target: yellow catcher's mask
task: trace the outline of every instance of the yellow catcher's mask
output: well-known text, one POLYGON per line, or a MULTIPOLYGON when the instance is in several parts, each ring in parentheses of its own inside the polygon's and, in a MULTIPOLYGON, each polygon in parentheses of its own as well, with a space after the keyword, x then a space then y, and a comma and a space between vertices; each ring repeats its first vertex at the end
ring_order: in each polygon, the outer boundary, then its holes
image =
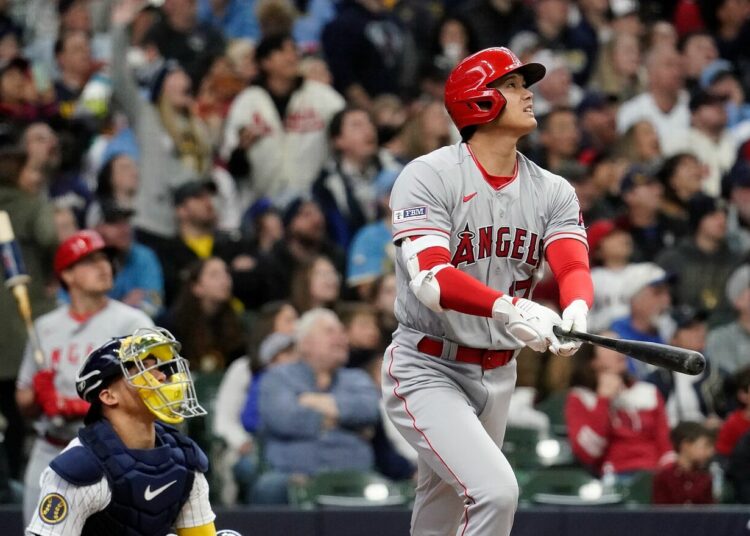
POLYGON ((159 420, 171 424, 181 423, 185 418, 205 415, 206 411, 198 403, 187 360, 179 355, 180 344, 169 331, 159 328, 142 328, 137 330, 130 336, 122 339, 120 350, 121 363, 126 381, 135 388, 146 406, 159 420), (156 369, 167 377, 162 383, 153 373, 156 369), (156 363, 147 365, 143 361, 149 358, 154 359, 156 363))

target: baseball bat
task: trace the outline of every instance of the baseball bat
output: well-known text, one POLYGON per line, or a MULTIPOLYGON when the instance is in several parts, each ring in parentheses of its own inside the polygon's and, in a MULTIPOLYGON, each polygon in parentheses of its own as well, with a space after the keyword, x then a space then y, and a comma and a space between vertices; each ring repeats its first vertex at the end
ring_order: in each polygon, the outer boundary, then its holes
POLYGON ((19 246, 16 240, 8 213, 0 210, 0 252, 5 278, 5 285, 14 295, 20 315, 25 325, 29 340, 32 346, 35 361, 40 368, 44 368, 45 360, 39 339, 33 324, 32 313, 27 286, 30 281, 30 277, 26 272, 19 246))
POLYGON ((618 339, 576 331, 565 332, 558 326, 554 326, 553 331, 556 336, 581 341, 611 349, 646 363, 689 375, 698 375, 705 369, 706 363, 705 358, 701 353, 694 351, 663 344, 639 341, 618 339))

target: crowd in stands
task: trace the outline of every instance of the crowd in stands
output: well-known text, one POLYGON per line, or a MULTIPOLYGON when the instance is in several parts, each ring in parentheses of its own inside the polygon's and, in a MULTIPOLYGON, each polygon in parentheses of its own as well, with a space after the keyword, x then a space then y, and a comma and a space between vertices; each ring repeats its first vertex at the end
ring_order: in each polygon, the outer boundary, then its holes
MULTIPOLYGON (((532 406, 555 394, 566 394, 567 438, 579 464, 595 475, 627 480, 636 470, 654 472, 654 503, 718 502, 707 464, 715 460, 733 486, 732 501, 750 503, 750 100, 750 0, 0 0, 0 210, 8 211, 31 279, 30 294, 35 317, 81 298, 52 265, 58 245, 85 228, 99 233, 116 270, 108 296, 142 312, 177 337, 199 385, 216 377, 215 388, 206 390, 208 451, 220 439, 212 471, 223 474, 222 502, 285 503, 287 485, 325 470, 376 470, 395 481, 414 478, 417 457, 385 417, 379 399, 381 359, 397 323, 393 311, 396 288, 389 194, 401 168, 411 160, 461 138, 442 105, 444 80, 459 60, 484 47, 509 46, 522 60, 543 63, 547 76, 532 88, 539 129, 521 142, 523 154, 574 185, 588 237, 595 296, 589 319, 590 330, 616 337, 671 344, 705 353, 709 365, 698 377, 670 373, 602 348, 585 347, 571 360, 523 351, 519 357, 518 396, 511 425, 549 429, 532 406)), ((0 410, 4 417, 4 470, 0 470, 0 499, 12 500, 9 481, 22 481, 40 397, 29 371, 20 369, 27 335, 9 291, 0 291, 0 410), (18 389, 24 396, 23 417, 16 402, 18 389)), ((542 269, 533 299, 559 309, 555 280, 542 269)))

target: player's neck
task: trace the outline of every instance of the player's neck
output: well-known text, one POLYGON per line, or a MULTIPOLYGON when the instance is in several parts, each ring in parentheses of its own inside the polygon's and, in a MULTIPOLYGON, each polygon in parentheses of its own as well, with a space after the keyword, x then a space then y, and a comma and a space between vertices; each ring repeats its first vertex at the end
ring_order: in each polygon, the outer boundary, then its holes
POLYGON ((105 307, 108 301, 106 294, 89 294, 77 292, 71 292, 70 296, 71 300, 70 305, 70 311, 74 316, 79 317, 86 318, 96 313, 105 307))
POLYGON ((495 133, 490 135, 483 132, 476 132, 468 143, 475 157, 488 174, 495 176, 511 176, 514 174, 516 162, 516 137, 501 137, 495 133))
POLYGON ((155 447, 155 427, 153 421, 145 421, 141 418, 136 418, 123 412, 118 412, 108 417, 113 428, 125 446, 130 449, 150 449, 155 447))

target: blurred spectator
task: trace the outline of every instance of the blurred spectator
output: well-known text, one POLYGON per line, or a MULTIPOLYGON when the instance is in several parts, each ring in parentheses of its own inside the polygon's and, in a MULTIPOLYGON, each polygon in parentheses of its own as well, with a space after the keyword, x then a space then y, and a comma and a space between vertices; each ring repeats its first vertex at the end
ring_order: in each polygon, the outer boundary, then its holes
MULTIPOLYGON (((674 426, 683 421, 694 421, 699 422, 712 429, 718 428, 725 413, 726 405, 723 392, 724 375, 709 357, 705 370, 697 375, 678 374, 663 368, 658 368, 648 376, 647 380, 655 384, 666 402, 666 407, 670 425, 674 426)), ((688 305, 674 308, 672 315, 675 326, 675 330, 669 342, 670 345, 702 353, 705 352, 707 328, 706 322, 708 315, 706 311, 694 309, 688 305)))
MULTIPOLYGON (((575 109, 583 98, 583 90, 572 81, 571 69, 559 52, 554 52, 544 49, 533 56, 532 61, 544 65, 547 70, 545 77, 534 86, 534 110, 537 117, 543 117, 556 108, 568 108, 575 109)), ((546 2, 555 2, 567 0, 542 0, 546 2)))
POLYGON ((676 50, 663 46, 650 50, 646 58, 646 65, 648 78, 646 91, 624 103, 619 110, 617 119, 619 132, 623 133, 641 119, 651 121, 656 130, 663 153, 668 156, 679 150, 681 141, 674 134, 685 130, 689 127, 690 119, 688 104, 689 97, 684 88, 684 70, 680 56, 676 50))
POLYGON ((59 74, 54 82, 55 99, 60 107, 60 115, 64 118, 71 118, 79 112, 78 107, 79 99, 86 84, 97 69, 98 65, 94 62, 91 51, 90 39, 87 33, 83 31, 70 31, 60 35, 55 44, 54 52, 59 74))
MULTIPOLYGON (((671 48, 677 48, 678 44, 678 30, 669 22, 665 20, 657 20, 652 22, 649 28, 647 38, 647 49, 657 48, 663 46, 667 46, 671 48)), ((689 3, 693 3, 693 0, 685 0, 689 3)), ((679 32, 680 34, 684 34, 684 32, 679 32)))
POLYGON ((161 16, 144 37, 145 41, 155 44, 164 58, 176 60, 189 76, 194 87, 198 87, 200 82, 204 77, 214 59, 223 53, 225 45, 224 38, 219 31, 206 24, 201 23, 198 18, 197 7, 197 0, 164 0, 161 9, 161 16))
POLYGON ((201 118, 208 128, 212 147, 219 147, 224 123, 233 99, 246 87, 247 82, 236 73, 229 59, 223 55, 216 58, 200 84, 197 99, 196 97, 197 114, 201 118))
POLYGON ((290 302, 280 300, 264 304, 259 310, 250 330, 247 353, 250 360, 250 366, 255 374, 255 369, 263 368, 259 358, 259 348, 263 341, 270 335, 274 333, 281 333, 293 335, 299 315, 290 302))
MULTIPOLYGON (((657 265, 652 263, 639 263, 630 269, 626 290, 626 294, 629 301, 629 315, 612 323, 611 328, 620 338, 649 342, 661 343, 665 342, 660 334, 660 327, 665 315, 670 308, 671 302, 668 284, 674 279, 657 265)), ((649 371, 646 364, 630 358, 626 363, 626 367, 630 374, 638 378, 644 378, 649 371)))
POLYGON ((39 93, 32 78, 28 61, 20 57, 0 62, 0 116, 7 121, 21 125, 36 121, 48 120, 57 114, 57 106, 51 98, 39 93))
POLYGON ((246 345, 241 324, 237 315, 231 307, 232 289, 232 280, 226 263, 217 256, 196 261, 189 267, 174 305, 157 320, 157 324, 168 329, 184 344, 182 354, 190 363, 191 369, 202 371, 211 371, 225 368, 229 363, 244 354, 246 345))
POLYGON ((588 318, 588 327, 592 332, 608 329, 613 321, 627 315, 629 311, 629 299, 630 271, 637 270, 638 264, 628 264, 633 251, 633 240, 628 232, 616 226, 612 220, 599 220, 586 229, 592 268, 591 273, 594 291, 594 300, 588 318))
POLYGON ((620 184, 630 165, 628 160, 609 151, 593 157, 589 164, 588 180, 584 179, 574 184, 579 199, 582 204, 581 208, 585 222, 592 223, 598 219, 611 219, 620 213, 624 205, 620 193, 620 184), (583 187, 583 193, 578 193, 583 187))
POLYGON ((245 85, 249 85, 254 78, 258 75, 258 68, 255 57, 255 47, 252 41, 248 39, 234 39, 228 43, 225 54, 234 75, 241 79, 245 85))
MULTIPOLYGON (((0 150, 0 209, 8 212, 26 269, 30 277, 28 285, 31 308, 35 318, 51 310, 55 302, 46 290, 46 286, 52 277, 51 261, 57 244, 57 234, 55 226, 53 206, 40 195, 28 193, 19 182, 27 160, 26 154, 17 149, 5 147, 0 150)), ((14 398, 16 378, 27 338, 25 325, 18 313, 16 302, 9 290, 3 288, 0 292, 0 314, 4 320, 0 325, 0 354, 4 357, 0 361, 0 410, 8 423, 4 435, 4 443, 9 462, 10 474, 15 478, 19 478, 22 465, 24 426, 14 398)))
MULTIPOLYGON (((626 357, 610 349, 594 346, 590 352, 579 352, 574 359, 574 369, 571 381, 572 388, 567 396, 565 412, 569 441, 578 460, 599 474, 610 470, 626 478, 629 472, 641 470, 655 470, 673 461, 675 457, 669 438, 669 427, 663 400, 657 389, 652 384, 640 381, 629 375, 626 357)), ((603 335, 614 336, 610 331, 603 335)))
POLYGON ((388 10, 384 0, 343 0, 339 6, 337 16, 324 28, 321 39, 323 51, 334 78, 334 86, 352 105, 369 109, 373 98, 384 93, 402 94, 414 86, 417 67, 417 58, 412 36, 388 10))
MULTIPOLYGON (((172 236, 176 230, 172 207, 171 190, 207 172, 211 164, 211 150, 205 128, 191 110, 194 103, 190 90, 191 84, 187 74, 173 62, 166 62, 151 78, 148 100, 143 98, 126 64, 126 54, 129 49, 126 28, 138 13, 138 3, 125 2, 117 4, 112 13, 113 57, 110 65, 114 93, 113 97, 123 109, 139 143, 140 154, 139 167, 141 180, 136 197, 137 210, 134 221, 141 241, 157 250, 159 241, 172 236)), ((168 0, 172 6, 181 0, 168 0)))
POLYGON ((379 152, 376 128, 368 113, 362 109, 348 108, 336 113, 331 120, 328 131, 333 157, 326 164, 323 170, 312 186, 312 194, 322 209, 326 218, 328 236, 344 249, 348 246, 354 234, 365 225, 375 220, 377 213, 377 207, 374 189, 374 183, 380 173, 386 173, 401 167, 386 152, 379 152))
POLYGON ((101 235, 114 257, 116 268, 113 287, 109 293, 110 297, 140 310, 153 318, 159 313, 164 302, 164 283, 161 265, 155 253, 149 248, 135 241, 133 229, 130 220, 134 213, 132 209, 112 203, 107 203, 102 206, 101 219, 95 226, 96 231, 101 235))
POLYGON ((682 61, 685 67, 685 77, 686 89, 692 93, 698 88, 702 71, 710 64, 714 61, 718 59, 718 52, 714 38, 711 34, 705 31, 694 31, 682 37, 679 46, 679 50, 682 56, 682 61))
POLYGON ((341 282, 341 276, 331 261, 326 257, 321 255, 304 265, 298 267, 292 275, 290 290, 291 301, 296 310, 301 314, 311 309, 324 307, 333 308, 340 296, 341 282))
POLYGON ((668 272, 678 275, 678 281, 674 289, 675 303, 713 312, 721 302, 727 279, 740 260, 739 256, 730 251, 726 241, 727 227, 725 202, 701 194, 688 202, 691 235, 676 245, 664 250, 655 261, 668 272))
MULTIPOLYGON (((453 143, 451 136, 452 125, 443 105, 442 101, 429 99, 416 106, 412 114, 403 126, 399 135, 403 145, 402 150, 393 155, 402 163, 408 162, 446 145, 453 143)), ((401 165, 395 166, 387 159, 390 165, 388 171, 396 170, 400 171, 401 165)))
POLYGON ((361 299, 367 299, 371 292, 373 284, 377 278, 387 272, 394 264, 395 249, 392 245, 391 234, 392 212, 389 205, 391 189, 399 173, 392 171, 384 171, 376 178, 374 186, 380 219, 360 229, 354 237, 348 251, 346 283, 349 287, 355 289, 357 296, 361 299))
POLYGON ((598 92, 589 92, 582 100, 576 109, 581 135, 581 147, 585 153, 589 152, 593 155, 599 154, 609 149, 618 140, 618 134, 616 128, 616 113, 615 98, 598 92))
POLYGON ((241 232, 248 234, 252 245, 252 250, 257 252, 260 255, 268 254, 276 243, 284 237, 284 227, 281 213, 278 208, 274 207, 268 199, 262 198, 249 207, 244 216, 244 221, 242 225, 241 232))
POLYGON ((664 188, 664 194, 661 208, 661 212, 672 220, 675 225, 676 237, 681 238, 689 232, 689 221, 690 217, 689 202, 692 198, 701 192, 705 169, 699 160, 690 152, 676 154, 665 160, 656 175, 664 188))
POLYGON ((516 0, 469 0, 457 3, 456 13, 464 19, 471 30, 477 41, 476 50, 497 46, 508 46, 510 39, 522 29, 531 25, 534 15, 530 7, 524 2, 516 0))
POLYGON ((732 272, 726 283, 725 292, 726 297, 737 313, 737 318, 731 322, 714 328, 708 334, 706 349, 706 354, 716 365, 727 373, 734 374, 747 364, 747 358, 750 354, 750 264, 745 263, 732 272))
POLYGON ((450 72, 459 62, 472 53, 478 51, 476 37, 467 20, 460 15, 454 14, 447 14, 439 21, 434 29, 431 47, 427 54, 432 65, 446 73, 450 72))
POLYGON ((726 473, 728 479, 732 484, 734 489, 733 498, 735 503, 750 504, 750 432, 746 432, 740 439, 731 454, 729 460, 726 473))
POLYGON ((41 473, 49 464, 76 436, 90 405, 78 397, 76 389, 77 372, 87 354, 110 339, 140 328, 153 326, 151 319, 140 311, 108 298, 113 282, 113 268, 102 238, 95 231, 85 230, 77 233, 61 244, 54 256, 54 270, 59 283, 69 292, 70 302, 38 318, 34 324, 40 340, 40 350, 46 359, 45 363, 37 363, 32 344, 27 341, 16 384, 16 399, 21 414, 34 419, 35 438, 24 476, 24 520, 29 522, 39 499, 41 473))
POLYGON ((750 429, 750 366, 745 365, 743 368, 737 370, 733 379, 733 384, 736 390, 734 394, 739 404, 739 408, 729 414, 720 429, 718 435, 716 442, 716 453, 726 462, 739 441, 750 429))
POLYGON ((318 205, 314 201, 305 199, 296 199, 286 209, 283 216, 285 231, 285 239, 278 241, 267 255, 259 258, 257 266, 253 273, 255 284, 246 291, 252 308, 270 301, 289 298, 291 285, 292 275, 298 268, 305 265, 321 255, 331 259, 339 274, 344 273, 345 259, 342 250, 326 238, 324 217, 318 205))
POLYGON ((691 97, 689 106, 691 113, 691 127, 683 135, 682 150, 692 152, 701 162, 707 166, 707 175, 702 184, 704 193, 713 196, 721 195, 721 188, 722 176, 730 170, 736 161, 738 144, 727 128, 727 117, 725 105, 726 99, 722 96, 711 94, 700 90, 691 97))
POLYGON ((378 322, 382 340, 384 344, 390 344, 392 339, 392 335, 398 324, 395 314, 395 310, 396 292, 397 292, 395 274, 391 271, 389 271, 379 277, 373 284, 369 301, 374 307, 378 314, 378 322))
POLYGON ((727 239, 731 249, 737 253, 750 252, 750 161, 739 160, 727 177, 729 192, 729 203, 727 218, 727 239))
POLYGON ((627 129, 622 135, 615 146, 615 153, 626 159, 632 164, 650 167, 656 166, 660 164, 663 155, 658 134, 653 124, 647 118, 636 122, 627 129))
POLYGON ((378 321, 377 310, 370 304, 363 302, 345 302, 336 307, 336 311, 345 328, 350 349, 348 366, 361 367, 369 360, 372 354, 382 355, 386 346, 382 344, 378 321))
POLYGON ((743 74, 743 87, 750 87, 747 66, 750 61, 750 7, 746 1, 728 0, 718 0, 714 2, 706 2, 701 4, 704 9, 703 14, 707 27, 715 37, 720 57, 725 59, 740 67, 743 74))
MULTIPOLYGON (((171 305, 183 280, 184 270, 198 259, 206 259, 213 256, 221 258, 230 268, 233 279, 249 278, 249 272, 255 265, 249 241, 237 233, 224 232, 217 229, 218 219, 213 199, 215 192, 214 182, 209 181, 191 181, 185 183, 175 190, 173 196, 178 231, 176 237, 162 242, 156 252, 160 259, 164 271, 166 305, 171 305)), ((247 296, 242 287, 237 289, 237 296, 244 302, 247 296)))
POLYGON ((624 33, 632 35, 640 38, 644 36, 645 28, 640 15, 640 9, 639 0, 610 0, 610 9, 612 18, 611 22, 612 34, 617 35, 624 33))
MULTIPOLYGON (((575 25, 570 22, 569 15, 571 2, 567 0, 540 0, 533 3, 534 17, 528 29, 540 35, 540 43, 543 48, 561 52, 576 84, 582 85, 586 84, 593 68, 598 48, 598 39, 596 34, 588 30, 586 26, 579 22, 575 25)), ((578 103, 568 103, 574 106, 578 103)))
POLYGON ((571 108, 552 108, 543 118, 539 130, 540 154, 535 160, 537 164, 546 168, 552 172, 558 174, 567 166, 574 162, 579 151, 579 144, 581 140, 581 132, 578 127, 576 115, 571 108))
POLYGON ((103 165, 97 176, 96 200, 90 210, 88 219, 95 219, 101 210, 101 205, 107 203, 114 203, 121 207, 129 208, 135 210, 135 198, 140 182, 138 163, 129 154, 121 153, 113 156, 103 165))
POLYGON ((255 13, 260 29, 260 34, 263 38, 275 35, 291 35, 294 22, 298 14, 296 8, 293 3, 287 0, 260 0, 255 7, 255 13))
POLYGON ((366 373, 359 369, 343 368, 349 353, 343 326, 333 312, 315 308, 301 317, 297 328, 297 348, 302 361, 275 367, 267 372, 261 385, 259 406, 265 444, 265 457, 269 470, 260 476, 254 491, 253 503, 277 504, 287 502, 287 488, 290 475, 312 475, 321 471, 351 469, 364 471, 372 468, 374 463, 373 449, 368 439, 379 419, 379 392, 366 373))
POLYGON ((611 33, 610 22, 610 12, 609 1, 595 0, 578 0, 577 5, 581 18, 581 27, 595 37, 599 43, 608 42, 611 33))
POLYGON ((663 188, 661 184, 651 173, 641 166, 632 166, 624 176, 621 183, 620 190, 626 209, 623 214, 616 219, 616 224, 629 232, 633 238, 634 250, 632 260, 636 262, 651 261, 667 247, 673 246, 675 239, 675 233, 673 229, 674 223, 660 211, 663 197, 663 188))
MULTIPOLYGON (((724 59, 717 59, 702 70, 700 77, 700 88, 712 94, 721 96, 726 99, 727 125, 731 130, 750 120, 750 104, 746 101, 744 89, 733 68, 732 64, 724 59)), ((738 141, 742 141, 746 133, 740 131, 738 141)))
POLYGON ((249 174, 252 182, 252 190, 256 198, 265 196, 280 202, 287 202, 308 189, 321 170, 328 156, 326 130, 331 118, 345 103, 341 96, 328 86, 315 81, 302 79, 298 74, 299 58, 292 38, 287 35, 273 35, 263 39, 256 48, 255 57, 261 74, 254 84, 240 93, 231 106, 225 126, 222 155, 229 161, 229 170, 237 179, 249 174))
POLYGON ((329 86, 333 86, 333 78, 326 62, 322 57, 315 55, 308 55, 301 58, 299 71, 303 78, 315 81, 329 86))
POLYGON ((617 97, 618 102, 624 102, 634 97, 644 89, 641 79, 642 64, 641 59, 641 52, 638 37, 629 33, 617 33, 603 47, 598 57, 596 68, 592 76, 591 86, 607 95, 612 95, 617 97))
POLYGON ((260 35, 258 24, 253 10, 255 2, 251 0, 198 0, 197 12, 199 21, 203 24, 211 26, 221 32, 226 39, 245 38, 258 39, 260 35))
MULTIPOLYGON (((247 503, 251 501, 252 491, 261 468, 259 450, 255 437, 260 430, 261 423, 258 403, 261 381, 267 370, 278 365, 297 362, 300 358, 295 348, 295 340, 291 333, 273 332, 263 339, 258 350, 256 363, 252 368, 246 357, 240 358, 230 365, 222 382, 225 397, 232 397, 231 407, 238 411, 226 410, 229 414, 215 421, 215 430, 222 436, 226 437, 229 445, 234 477, 240 488, 239 496, 242 502, 247 503), (232 379, 227 378, 234 370, 238 376, 232 379)), ((225 407, 220 402, 217 396, 217 407, 225 407)), ((218 395, 222 396, 222 386, 218 395)))
POLYGON ((652 500, 653 504, 710 504, 714 502, 712 482, 712 476, 707 467, 714 453, 714 436, 709 429, 697 422, 680 422, 672 431, 670 435, 674 449, 677 454, 677 460, 672 464, 659 470, 654 478, 652 500))

